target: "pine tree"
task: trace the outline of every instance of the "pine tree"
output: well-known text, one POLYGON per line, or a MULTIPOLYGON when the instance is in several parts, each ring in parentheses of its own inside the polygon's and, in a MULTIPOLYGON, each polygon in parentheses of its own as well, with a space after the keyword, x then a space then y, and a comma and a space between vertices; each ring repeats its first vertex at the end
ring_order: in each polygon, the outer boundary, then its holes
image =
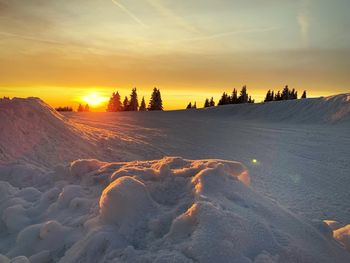
POLYGON ((197 102, 195 102, 192 107, 194 109, 196 109, 197 108, 196 103, 197 102))
POLYGON ((240 95, 238 99, 239 103, 247 103, 248 101, 248 95, 246 86, 243 86, 240 92, 240 95))
POLYGON ((268 90, 267 94, 266 94, 264 102, 268 102, 271 101, 271 95, 272 97, 271 90, 268 90))
POLYGON ((249 96, 248 101, 248 103, 254 103, 256 101, 252 99, 251 96, 249 96))
POLYGON ((209 102, 210 107, 214 107, 215 105, 215 103, 213 98, 212 96, 209 102))
POLYGON ((234 89, 231 96, 231 103, 233 104, 237 104, 238 102, 238 98, 237 91, 238 90, 234 89))
POLYGON ((302 99, 306 99, 307 98, 306 91, 307 90, 304 90, 302 96, 301 97, 302 99))
POLYGON ((89 112, 90 110, 90 108, 88 104, 86 104, 84 110, 85 112, 89 112))
POLYGON ((186 108, 187 109, 191 109, 192 107, 192 103, 190 101, 186 108))
POLYGON ((158 110, 163 110, 163 106, 161 96, 160 90, 155 87, 153 90, 150 100, 148 108, 149 111, 158 110))
POLYGON ((126 95, 125 98, 123 102, 123 111, 129 111, 129 101, 126 95))
POLYGON ((204 108, 210 107, 210 103, 208 98, 207 97, 204 104, 204 108))
POLYGON ((291 96, 290 89, 289 91, 288 85, 286 85, 282 92, 282 100, 289 100, 291 96))
POLYGON ((146 111, 146 105, 144 97, 143 96, 139 109, 139 111, 146 111))
POLYGON ((107 111, 110 112, 114 112, 121 111, 122 109, 122 105, 120 100, 120 96, 118 92, 118 91, 115 93, 113 93, 110 99, 107 107, 107 111))
POLYGON ((131 111, 137 111, 139 106, 138 101, 137 95, 137 91, 136 88, 133 88, 131 94, 130 93, 129 109, 131 111))
POLYGON ((83 112, 84 110, 84 106, 83 108, 82 104, 79 104, 77 111, 79 112, 83 112))
POLYGON ((221 99, 219 100, 218 105, 225 105, 230 103, 230 97, 228 96, 226 92, 225 91, 222 95, 221 99))
POLYGON ((274 91, 272 89, 271 95, 270 99, 271 97, 271 101, 274 101, 275 100, 274 91))

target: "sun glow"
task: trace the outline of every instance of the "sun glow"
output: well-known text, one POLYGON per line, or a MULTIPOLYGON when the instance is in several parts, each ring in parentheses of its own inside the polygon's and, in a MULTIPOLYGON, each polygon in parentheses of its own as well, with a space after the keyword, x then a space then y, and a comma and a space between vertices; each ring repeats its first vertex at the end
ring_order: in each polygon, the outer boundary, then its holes
POLYGON ((96 92, 92 92, 87 95, 83 97, 82 96, 82 101, 83 101, 91 106, 95 107, 100 105, 108 100, 108 98, 100 95, 100 94, 96 92))

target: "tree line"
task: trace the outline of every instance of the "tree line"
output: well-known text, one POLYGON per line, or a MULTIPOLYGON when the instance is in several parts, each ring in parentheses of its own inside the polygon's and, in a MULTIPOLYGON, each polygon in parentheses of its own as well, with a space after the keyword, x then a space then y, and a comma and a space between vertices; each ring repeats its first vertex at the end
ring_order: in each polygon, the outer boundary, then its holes
MULTIPOLYGON (((248 94, 246 86, 243 86, 239 93, 235 88, 230 95, 225 92, 224 91, 218 103, 218 106, 230 104, 255 103, 255 100, 248 94)), ((289 100, 298 99, 298 92, 294 89, 289 89, 288 84, 282 91, 278 90, 275 94, 274 90, 268 90, 265 97, 264 102, 274 101, 289 100)), ((211 107, 215 106, 215 102, 212 96, 210 99, 206 98, 204 104, 204 108, 211 107)), ((196 108, 196 101, 193 105, 191 102, 187 105, 186 109, 192 109, 196 108)), ((300 98, 303 99, 307 97, 305 89, 300 98)))
POLYGON ((163 105, 160 90, 155 87, 153 90, 148 106, 146 108, 146 102, 143 96, 140 105, 138 101, 137 89, 133 88, 131 92, 130 97, 125 96, 123 102, 121 102, 121 97, 118 91, 113 93, 109 100, 106 111, 108 112, 131 111, 157 111, 155 110, 162 111, 163 109, 163 105))

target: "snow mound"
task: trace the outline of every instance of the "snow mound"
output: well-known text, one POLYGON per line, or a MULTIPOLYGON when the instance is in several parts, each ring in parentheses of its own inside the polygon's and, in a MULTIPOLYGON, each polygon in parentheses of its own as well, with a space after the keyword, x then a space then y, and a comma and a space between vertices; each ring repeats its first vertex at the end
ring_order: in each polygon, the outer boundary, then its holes
POLYGON ((247 169, 238 162, 213 159, 205 160, 189 160, 176 157, 167 157, 160 160, 110 163, 105 163, 94 160, 78 160, 56 172, 45 174, 51 178, 44 187, 40 184, 40 191, 34 187, 18 188, 7 182, 0 182, 0 259, 8 263, 10 259, 20 262, 163 262, 234 262, 251 263, 274 262, 349 262, 350 255, 328 235, 313 226, 315 224, 293 214, 275 202, 256 193, 250 186, 250 179, 247 169))
POLYGON ((92 145, 86 136, 78 126, 68 120, 52 108, 37 98, 28 98, 26 99, 18 98, 12 99, 0 99, 0 164, 4 165, 8 163, 22 161, 53 167, 59 161, 71 161, 73 156, 77 156, 88 157, 92 153, 92 145))
POLYGON ((341 94, 333 96, 316 98, 282 101, 276 101, 264 103, 248 104, 228 105, 217 107, 204 109, 203 111, 209 113, 218 113, 232 116, 244 120, 270 121, 277 122, 315 123, 341 123, 350 124, 350 93, 346 94, 341 94))

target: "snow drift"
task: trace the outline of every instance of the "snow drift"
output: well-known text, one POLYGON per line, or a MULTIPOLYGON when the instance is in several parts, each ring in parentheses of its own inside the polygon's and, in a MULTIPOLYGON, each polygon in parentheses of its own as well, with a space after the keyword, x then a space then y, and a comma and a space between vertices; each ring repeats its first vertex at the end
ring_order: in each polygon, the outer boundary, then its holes
POLYGON ((232 116, 232 117, 244 120, 270 121, 275 122, 317 123, 329 123, 350 124, 350 93, 326 97, 305 99, 281 101, 275 101, 264 103, 249 104, 227 105, 211 108, 210 107, 203 110, 209 114, 223 114, 232 116))
POLYGON ((21 189, 1 181, 0 212, 0 250, 3 259, 20 259, 24 262, 144 262, 240 262, 244 263, 281 262, 349 262, 350 255, 334 241, 325 223, 316 228, 313 224, 291 213, 275 202, 258 194, 249 186, 250 180, 246 167, 237 162, 218 160, 199 160, 193 161, 175 157, 168 157, 160 160, 110 163, 99 162, 95 160, 77 160, 59 172, 46 174, 51 179, 40 192, 34 186, 21 189))
POLYGON ((116 159, 119 160, 134 159, 140 157, 138 153, 142 152, 142 142, 134 140, 131 138, 102 129, 80 124, 70 120, 62 115, 38 98, 15 98, 11 99, 0 99, 0 166, 17 164, 16 169, 23 170, 20 164, 31 165, 51 168, 57 165, 66 163, 79 158, 97 158, 108 160, 116 159), (128 147, 128 151, 123 153, 119 150, 128 147))

